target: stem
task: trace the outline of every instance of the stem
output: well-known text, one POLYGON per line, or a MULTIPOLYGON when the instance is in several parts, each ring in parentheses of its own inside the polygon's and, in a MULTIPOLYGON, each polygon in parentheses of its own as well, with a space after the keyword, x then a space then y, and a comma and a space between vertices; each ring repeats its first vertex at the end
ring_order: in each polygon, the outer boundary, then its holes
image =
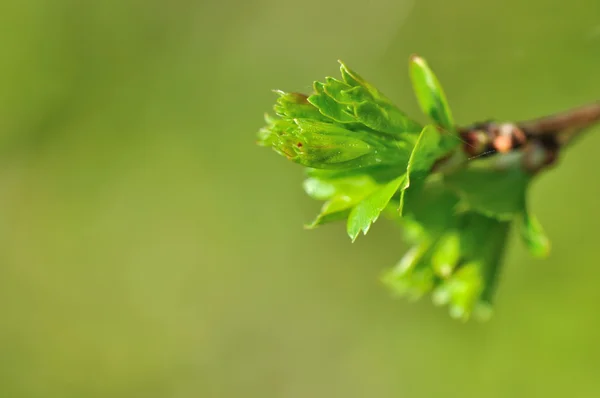
POLYGON ((531 120, 514 123, 488 121, 457 129, 464 143, 463 150, 471 159, 493 155, 497 153, 520 153, 524 155, 522 159, 523 167, 532 173, 536 173, 554 163, 561 149, 571 142, 585 129, 600 121, 600 101, 553 115, 531 120))
POLYGON ((553 115, 532 120, 516 123, 526 135, 531 137, 540 136, 555 136, 561 145, 565 145, 573 139, 579 133, 585 129, 600 121, 600 101, 586 105, 553 115))

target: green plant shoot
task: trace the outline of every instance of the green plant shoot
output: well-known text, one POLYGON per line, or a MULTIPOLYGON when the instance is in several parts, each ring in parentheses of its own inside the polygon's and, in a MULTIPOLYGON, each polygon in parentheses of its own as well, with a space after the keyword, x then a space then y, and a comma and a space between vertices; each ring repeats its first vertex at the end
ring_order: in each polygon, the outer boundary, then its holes
POLYGON ((465 321, 473 315, 484 320, 489 317, 508 235, 513 224, 517 223, 523 242, 536 257, 549 254, 549 242, 540 224, 527 208, 527 193, 532 177, 552 163, 562 142, 547 137, 559 137, 559 128, 552 134, 541 134, 534 124, 521 124, 485 122, 462 129, 456 126, 445 94, 436 76, 422 57, 411 56, 409 70, 417 100, 423 112, 430 120, 428 124, 420 125, 399 109, 380 91, 340 61, 340 78, 327 77, 324 82, 314 82, 314 92, 309 95, 276 91, 278 98, 274 107, 275 116, 265 116, 266 126, 260 130, 258 143, 307 168, 304 191, 311 197, 323 202, 320 212, 306 228, 315 228, 331 222, 345 221, 348 235, 352 241, 367 233, 381 215, 401 225, 410 248, 397 264, 386 272, 382 280, 395 295, 416 299, 429 294, 435 304, 448 306, 451 316, 465 321))

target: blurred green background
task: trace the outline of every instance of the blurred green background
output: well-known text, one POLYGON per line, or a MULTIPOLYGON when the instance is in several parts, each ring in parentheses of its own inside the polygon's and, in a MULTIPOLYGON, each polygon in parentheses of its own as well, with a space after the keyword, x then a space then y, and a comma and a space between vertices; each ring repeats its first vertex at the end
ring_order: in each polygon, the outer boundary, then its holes
POLYGON ((410 114, 419 115, 407 76, 407 58, 413 51, 426 57, 444 85, 456 118, 463 123, 489 118, 516 119, 535 117, 598 99, 600 91, 600 1, 560 1, 359 1, 110 0, 97 2, 69 0, 1 0, 0 15, 0 397, 173 397, 460 397, 600 396, 600 341, 599 245, 594 238, 600 234, 598 160, 599 128, 574 144, 555 169, 535 182, 530 202, 554 243, 548 260, 533 260, 513 238, 498 292, 495 318, 487 324, 455 322, 427 300, 414 304, 392 299, 378 281, 381 272, 395 263, 405 249, 398 229, 381 220, 367 237, 351 244, 341 224, 307 232, 302 227, 320 207, 301 192, 302 170, 255 144, 255 134, 276 97, 269 90, 308 91, 313 80, 337 73, 337 59, 342 59, 379 87, 410 114))

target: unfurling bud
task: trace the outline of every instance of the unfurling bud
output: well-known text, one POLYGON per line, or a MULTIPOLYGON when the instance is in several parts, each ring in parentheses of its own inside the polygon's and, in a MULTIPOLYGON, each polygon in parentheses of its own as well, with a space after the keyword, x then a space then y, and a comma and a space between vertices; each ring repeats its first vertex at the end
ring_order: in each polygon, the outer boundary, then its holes
POLYGON ((259 131, 259 145, 270 146, 277 152, 298 163, 312 168, 327 169, 342 169, 359 168, 377 165, 403 165, 404 170, 417 139, 423 127, 413 121, 397 108, 381 93, 357 74, 342 64, 340 69, 343 80, 327 78, 325 82, 315 82, 313 94, 309 96, 297 93, 275 92, 280 95, 273 109, 279 118, 266 117, 267 126, 259 131))
POLYGON ((450 316, 465 320, 468 318, 478 302, 483 289, 484 281, 480 272, 481 265, 475 262, 462 265, 460 269, 436 287, 432 297, 435 304, 440 305, 449 305, 450 316))
POLYGON ((275 151, 293 161, 312 168, 332 169, 365 167, 380 164, 389 164, 398 162, 406 158, 399 149, 402 147, 401 143, 394 140, 384 139, 377 135, 370 132, 349 130, 339 125, 318 121, 303 119, 279 120, 266 120, 271 124, 260 131, 260 143, 266 146, 272 146, 275 151))

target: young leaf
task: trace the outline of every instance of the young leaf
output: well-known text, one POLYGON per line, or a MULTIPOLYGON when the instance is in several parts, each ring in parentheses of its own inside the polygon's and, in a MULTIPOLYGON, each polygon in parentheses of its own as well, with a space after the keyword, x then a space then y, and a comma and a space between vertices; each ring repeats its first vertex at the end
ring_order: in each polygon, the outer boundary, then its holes
MULTIPOLYGON (((448 231, 454 229, 457 219, 455 207, 459 201, 458 196, 444 184, 443 180, 432 177, 417 186, 414 185, 405 192, 405 202, 403 215, 399 220, 400 224, 406 228, 406 223, 421 225, 418 229, 423 232, 414 238, 417 239, 433 239, 448 231)), ((414 231, 418 228, 412 228, 414 231)))
POLYGON ((311 168, 354 170, 379 165, 402 165, 408 159, 417 135, 423 128, 409 118, 378 90, 345 65, 341 63, 342 80, 327 77, 324 82, 314 82, 314 94, 307 96, 302 94, 277 91, 279 97, 274 109, 279 118, 266 117, 267 126, 259 131, 259 145, 272 147, 276 152, 295 162, 311 168))
POLYGON ((520 230, 522 238, 532 255, 538 257, 545 257, 549 254, 550 248, 550 243, 541 225, 535 216, 530 214, 526 210, 522 215, 520 230))
POLYGON ((444 177, 444 181, 460 195, 466 208, 500 220, 509 220, 521 214, 525 209, 526 190, 530 181, 530 175, 518 168, 506 170, 492 170, 485 168, 469 167, 444 177))
POLYGON ((321 225, 346 219, 350 213, 352 207, 363 198, 353 198, 342 196, 337 196, 324 203, 317 217, 310 223, 305 225, 305 229, 314 229, 321 225))
POLYGON ((310 103, 306 95, 298 93, 287 93, 280 90, 275 90, 275 93, 279 95, 279 96, 273 108, 276 114, 281 117, 289 119, 310 119, 320 121, 327 121, 327 117, 321 114, 317 108, 310 103))
POLYGON ((312 229, 323 224, 344 219, 348 216, 352 208, 357 204, 364 199, 379 186, 370 176, 363 174, 341 178, 329 179, 310 177, 304 181, 304 189, 308 195, 315 199, 327 201, 323 205, 319 214, 306 228, 312 229))
POLYGON ((458 231, 450 231, 440 238, 437 243, 432 256, 432 265, 434 270, 437 275, 443 278, 446 278, 450 276, 458 264, 461 255, 460 238, 458 231))
POLYGON ((455 131, 454 121, 443 90, 437 78, 424 59, 414 54, 409 61, 410 76, 413 84, 413 88, 422 111, 432 119, 436 123, 448 131, 455 131))
POLYGON ((426 126, 421 132, 416 141, 406 165, 406 173, 392 181, 377 191, 371 194, 367 199, 360 203, 351 211, 348 219, 347 230, 350 237, 355 240, 361 230, 366 234, 370 227, 371 223, 375 222, 381 212, 387 205, 399 188, 401 190, 399 206, 398 207, 400 214, 403 208, 405 192, 410 184, 411 173, 415 175, 415 178, 420 179, 427 175, 429 170, 441 154, 439 146, 439 133, 434 126, 426 126))
POLYGON ((468 320, 472 311, 476 305, 483 290, 483 279, 481 273, 481 264, 476 262, 471 262, 460 267, 451 277, 440 284, 436 289, 432 297, 435 304, 440 305, 448 304, 450 313, 453 318, 460 319, 464 321, 468 320))
POLYGON ((395 296, 404 296, 410 299, 415 300, 430 292, 435 285, 435 276, 431 268, 427 266, 430 259, 428 255, 431 245, 428 240, 424 240, 409 249, 394 268, 383 275, 382 281, 391 291, 395 296))
POLYGON ((314 85, 315 94, 308 97, 308 101, 315 107, 325 116, 336 122, 343 123, 353 123, 357 121, 355 117, 349 111, 347 105, 336 101, 332 96, 325 91, 325 85, 320 82, 315 82, 314 85))
POLYGON ((402 138, 408 133, 416 134, 422 130, 422 126, 411 119, 403 112, 396 107, 391 101, 372 85, 340 61, 340 71, 345 84, 353 88, 343 92, 346 98, 352 97, 351 111, 361 123, 377 131, 383 132, 398 138, 402 138))
POLYGON ((502 221, 493 217, 489 217, 473 212, 467 212, 461 218, 461 229, 462 233, 461 242, 461 252, 463 256, 479 263, 482 278, 484 285, 479 302, 490 304, 493 296, 499 273, 508 234, 511 225, 511 221, 502 221))
POLYGON ((405 198, 405 193, 411 183, 411 177, 417 181, 427 176, 435 161, 441 157, 444 153, 444 148, 439 146, 440 134, 434 126, 428 125, 421 132, 414 146, 407 164, 406 180, 402 188, 398 212, 402 215, 405 198))
POLYGON ((408 189, 405 216, 399 220, 406 230, 407 222, 411 236, 413 247, 408 253, 415 253, 387 274, 385 280, 386 284, 397 294, 414 296, 415 292, 426 293, 432 291, 434 302, 439 305, 448 304, 452 315, 466 320, 473 312, 478 316, 488 314, 489 305, 497 278, 500 264, 510 222, 502 221, 471 211, 457 213, 455 206, 459 199, 444 185, 443 180, 429 179, 420 189, 414 192, 408 189), (423 283, 425 275, 430 275, 429 285, 423 283), (429 286, 429 290, 423 291, 423 286, 429 286))
POLYGON ((406 178, 406 175, 402 175, 372 193, 364 200, 357 205, 350 213, 347 224, 347 233, 354 242, 362 229, 365 235, 371 226, 377 219, 406 178))

